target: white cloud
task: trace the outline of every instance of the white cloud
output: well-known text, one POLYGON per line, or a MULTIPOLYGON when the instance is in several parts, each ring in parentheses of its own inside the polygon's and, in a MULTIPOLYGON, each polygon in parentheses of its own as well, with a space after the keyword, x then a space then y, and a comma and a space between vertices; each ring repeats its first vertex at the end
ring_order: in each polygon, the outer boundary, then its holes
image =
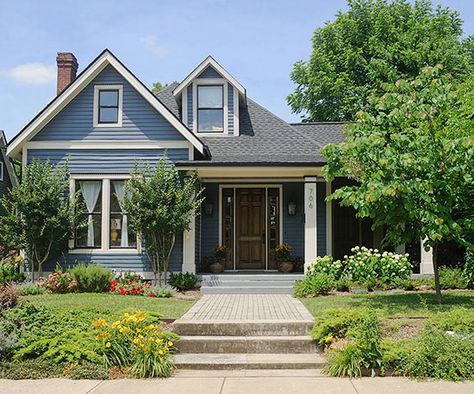
POLYGON ((140 37, 140 42, 146 46, 144 47, 146 47, 159 56, 165 56, 168 52, 167 48, 161 45, 159 45, 156 36, 150 35, 151 36, 140 37))
POLYGON ((45 64, 39 63, 28 63, 19 65, 9 70, 8 73, 9 77, 17 82, 28 85, 43 85, 51 83, 55 79, 56 75, 56 71, 54 67, 45 64))

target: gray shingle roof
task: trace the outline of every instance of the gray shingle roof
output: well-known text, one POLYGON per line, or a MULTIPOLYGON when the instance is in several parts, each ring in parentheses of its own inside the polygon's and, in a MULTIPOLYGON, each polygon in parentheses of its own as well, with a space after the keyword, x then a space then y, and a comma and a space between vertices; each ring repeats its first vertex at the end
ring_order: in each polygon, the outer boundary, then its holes
MULTIPOLYGON (((289 124, 278 117, 252 100, 247 98, 247 108, 240 107, 239 121, 240 136, 218 137, 201 137, 201 139, 208 147, 212 157, 210 160, 195 160, 192 164, 219 165, 258 165, 269 164, 276 165, 280 164, 295 165, 324 164, 325 161, 320 152, 321 147, 329 143, 338 143, 343 140, 342 131, 345 123, 313 123, 289 124)), ((160 100, 174 113, 179 117, 179 108, 171 92, 177 84, 172 84, 157 94, 160 100)))

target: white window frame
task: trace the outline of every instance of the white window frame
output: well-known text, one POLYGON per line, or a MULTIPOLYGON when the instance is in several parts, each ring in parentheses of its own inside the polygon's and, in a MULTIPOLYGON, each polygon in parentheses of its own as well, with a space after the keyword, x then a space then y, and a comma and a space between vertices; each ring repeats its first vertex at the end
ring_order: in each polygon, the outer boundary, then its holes
POLYGON ((192 90, 193 98, 192 102, 193 106, 193 132, 198 136, 207 137, 205 136, 213 137, 228 136, 228 84, 225 79, 217 78, 200 78, 193 81, 193 88, 192 90), (198 127, 198 97, 197 90, 198 85, 215 86, 223 86, 223 118, 224 124, 223 131, 221 132, 208 133, 204 132, 199 132, 198 127))
POLYGON ((3 161, 0 160, 0 181, 3 181, 4 179, 4 166, 5 168, 3 161))
POLYGON ((70 176, 70 182, 69 186, 70 190, 70 197, 73 198, 76 192, 75 186, 77 180, 98 180, 102 181, 102 208, 101 231, 101 248, 75 248, 75 244, 74 239, 69 240, 69 253, 74 254, 132 254, 136 255, 142 252, 140 237, 137 236, 137 248, 128 248, 110 247, 110 200, 111 180, 128 180, 131 176, 128 174, 109 174, 105 175, 99 174, 75 174, 70 176))
POLYGON ((122 127, 123 101, 123 85, 94 85, 93 115, 93 128, 111 128, 122 127), (99 123, 99 93, 103 90, 118 90, 118 119, 117 123, 99 123))

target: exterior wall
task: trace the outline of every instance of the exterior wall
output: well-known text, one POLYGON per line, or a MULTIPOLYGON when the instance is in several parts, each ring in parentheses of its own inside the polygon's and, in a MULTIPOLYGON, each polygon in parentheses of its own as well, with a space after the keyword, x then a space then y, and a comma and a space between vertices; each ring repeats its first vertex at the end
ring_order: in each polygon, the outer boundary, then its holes
POLYGON ((305 231, 304 212, 304 183, 283 183, 283 240, 292 246, 294 250, 293 253, 298 256, 304 256, 305 231), (293 200, 296 204, 296 215, 292 216, 288 215, 288 201, 293 200))
POLYGON ((201 248, 200 254, 202 258, 213 255, 213 249, 219 245, 219 184, 215 183, 202 184, 205 188, 204 195, 205 199, 203 206, 207 202, 212 202, 214 207, 213 210, 212 215, 207 215, 203 212, 201 219, 201 227, 200 231, 201 235, 201 248))
POLYGON ((212 66, 208 66, 197 78, 222 78, 222 77, 212 66))
POLYGON ((234 91, 233 86, 229 83, 227 83, 228 87, 228 106, 227 104, 228 110, 228 134, 233 136, 234 132, 234 91))
MULTIPOLYGON (((128 174, 133 170, 135 163, 145 162, 153 166, 166 152, 162 149, 144 149, 136 150, 126 149, 103 150, 97 149, 78 149, 70 150, 48 149, 29 149, 27 160, 29 163, 33 158, 37 158, 43 161, 49 160, 56 165, 64 164, 68 158, 68 166, 71 174, 128 174)), ((168 157, 171 161, 184 160, 188 160, 189 149, 168 149, 166 153, 168 157)))
POLYGON ((67 106, 32 139, 33 141, 76 140, 169 140, 183 141, 184 137, 160 114, 111 66, 107 66, 89 85, 70 102, 67 106), (122 127, 107 127, 93 128, 93 122, 94 85, 103 84, 116 84, 123 85, 122 127))
POLYGON ((191 130, 193 127, 193 84, 190 84, 187 88, 187 125, 191 130))

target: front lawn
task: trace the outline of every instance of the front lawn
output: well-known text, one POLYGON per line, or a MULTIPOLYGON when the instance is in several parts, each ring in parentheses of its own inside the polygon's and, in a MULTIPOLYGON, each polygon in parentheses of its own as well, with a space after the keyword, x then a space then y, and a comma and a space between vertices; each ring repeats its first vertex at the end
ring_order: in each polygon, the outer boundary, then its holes
POLYGON ((333 296, 325 296, 313 298, 302 298, 301 301, 316 318, 325 309, 339 308, 346 307, 350 308, 361 307, 366 307, 374 309, 379 309, 381 314, 387 317, 427 317, 432 315, 437 312, 448 311, 454 307, 462 307, 474 309, 474 292, 470 291, 443 291, 443 305, 437 305, 434 292, 401 293, 367 294, 353 294, 333 296))
POLYGON ((62 313, 70 311, 88 311, 108 315, 112 318, 117 318, 125 312, 132 312, 139 310, 144 312, 157 313, 163 318, 176 319, 182 316, 196 301, 183 300, 172 298, 155 298, 136 296, 123 296, 106 293, 102 294, 92 293, 73 293, 69 294, 50 294, 21 297, 36 306, 43 306, 58 312, 62 313))

